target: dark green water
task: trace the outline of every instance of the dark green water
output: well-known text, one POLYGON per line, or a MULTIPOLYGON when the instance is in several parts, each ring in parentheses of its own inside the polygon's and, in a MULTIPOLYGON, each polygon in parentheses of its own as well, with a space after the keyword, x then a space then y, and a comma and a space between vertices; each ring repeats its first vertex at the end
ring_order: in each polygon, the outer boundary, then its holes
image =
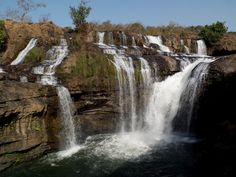
POLYGON ((198 143, 184 138, 170 138, 163 140, 159 140, 153 144, 145 145, 139 138, 138 140, 130 136, 120 138, 115 135, 98 135, 88 139, 82 148, 75 154, 70 157, 64 158, 59 158, 57 154, 50 154, 45 157, 35 161, 29 162, 6 171, 0 177, 150 177, 154 176, 161 177, 190 177, 197 176, 200 172, 197 158, 197 154, 194 150, 198 143))

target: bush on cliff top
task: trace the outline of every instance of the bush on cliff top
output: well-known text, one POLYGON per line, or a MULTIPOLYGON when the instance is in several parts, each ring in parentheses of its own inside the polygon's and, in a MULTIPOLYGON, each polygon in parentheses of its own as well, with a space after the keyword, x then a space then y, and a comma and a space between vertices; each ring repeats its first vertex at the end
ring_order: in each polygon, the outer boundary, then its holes
POLYGON ((0 20, 0 51, 2 51, 6 46, 7 39, 7 35, 4 23, 4 21, 0 20))
POLYGON ((220 22, 216 21, 218 22, 211 24, 213 25, 207 25, 202 28, 199 34, 199 36, 201 36, 209 46, 212 46, 218 43, 227 31, 227 28, 223 22, 220 22))
POLYGON ((77 29, 81 28, 82 25, 86 23, 86 19, 90 13, 91 9, 92 8, 88 7, 86 2, 82 0, 80 3, 81 4, 77 7, 70 7, 70 15, 76 28, 77 29))

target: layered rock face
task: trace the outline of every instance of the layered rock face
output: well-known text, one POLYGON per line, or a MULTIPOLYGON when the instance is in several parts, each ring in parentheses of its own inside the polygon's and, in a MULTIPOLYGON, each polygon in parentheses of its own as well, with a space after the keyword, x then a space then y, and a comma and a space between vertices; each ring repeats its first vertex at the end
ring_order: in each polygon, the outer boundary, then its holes
POLYGON ((59 128, 57 117, 57 96, 54 88, 50 87, 44 87, 38 84, 32 83, 27 83, 27 84, 14 81, 0 80, 0 87, 1 88, 0 95, 0 171, 16 163, 33 159, 40 156, 44 153, 52 150, 58 148, 58 140, 57 136, 59 128))

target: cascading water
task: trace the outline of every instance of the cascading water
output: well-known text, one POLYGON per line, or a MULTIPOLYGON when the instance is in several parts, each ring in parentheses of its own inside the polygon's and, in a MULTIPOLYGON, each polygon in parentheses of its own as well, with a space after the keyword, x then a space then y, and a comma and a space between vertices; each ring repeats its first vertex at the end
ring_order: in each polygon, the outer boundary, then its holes
POLYGON ((184 40, 182 39, 180 40, 181 46, 182 48, 183 46, 184 53, 189 54, 190 54, 190 49, 185 45, 184 44, 184 40))
POLYGON ((98 43, 99 45, 103 45, 104 44, 104 40, 105 32, 97 32, 98 38, 98 43))
POLYGON ((27 83, 28 82, 28 78, 25 76, 20 76, 20 82, 22 82, 27 83))
POLYGON ((113 32, 108 32, 108 44, 112 46, 114 45, 113 32))
POLYGON ((120 39, 121 45, 122 47, 126 47, 127 45, 127 38, 124 32, 122 32, 124 31, 120 32, 120 39))
POLYGON ((60 65, 63 60, 68 54, 69 50, 68 49, 67 43, 65 39, 61 39, 60 45, 59 46, 55 46, 47 52, 47 54, 50 59, 51 60, 45 60, 41 65, 34 68, 33 69, 33 73, 39 75, 40 75, 39 83, 43 84, 44 85, 57 85, 57 80, 55 76, 54 77, 55 72, 55 68, 59 65, 60 65))
POLYGON ((197 40, 197 54, 200 55, 207 55, 207 48, 205 43, 204 40, 197 40))
POLYGON ((73 121, 74 107, 73 102, 72 100, 69 92, 68 89, 62 86, 58 86, 60 87, 57 87, 57 92, 59 97, 60 107, 60 111, 63 118, 63 126, 64 132, 63 130, 64 135, 63 138, 64 136, 63 146, 65 146, 65 149, 70 149, 70 148, 75 146, 76 144, 76 140, 75 129, 73 121))
POLYGON ((163 52, 167 52, 167 53, 171 52, 169 48, 167 46, 163 45, 163 43, 161 37, 162 36, 148 36, 150 35, 146 36, 146 38, 148 42, 148 44, 154 44, 158 45, 161 51, 163 52))
POLYGON ((33 69, 34 74, 40 75, 40 78, 39 83, 43 84, 44 85, 51 85, 56 86, 59 99, 60 114, 62 117, 63 125, 63 142, 61 143, 64 150, 64 151, 59 152, 59 156, 63 157, 67 157, 70 156, 78 151, 80 147, 76 145, 76 138, 75 129, 73 121, 73 103, 69 92, 68 89, 63 86, 59 85, 58 86, 57 78, 54 76, 55 72, 57 66, 60 65, 63 60, 68 54, 68 52, 69 52, 67 43, 65 39, 61 39, 60 45, 59 46, 55 46, 47 52, 48 55, 51 60, 45 60, 41 65, 34 68, 33 69))
MULTIPOLYGON (((114 63, 116 68, 118 81, 119 83, 119 92, 120 90, 119 97, 119 103, 121 107, 121 111, 125 111, 124 107, 126 107, 124 104, 123 100, 128 96, 130 97, 131 102, 132 103, 127 106, 130 106, 127 110, 130 116, 129 117, 131 118, 131 122, 129 128, 133 131, 135 130, 136 124, 137 115, 136 114, 136 102, 135 97, 136 89, 135 85, 134 68, 132 59, 129 56, 128 58, 122 55, 114 55, 114 63)), ((124 119, 124 115, 121 115, 122 127, 123 130, 125 130, 127 126, 124 119)))
POLYGON ((178 129, 179 129, 185 132, 190 133, 191 124, 191 120, 193 115, 193 111, 197 95, 197 91, 198 91, 200 87, 202 82, 206 76, 208 71, 208 65, 214 60, 210 59, 205 59, 203 60, 199 60, 200 63, 193 69, 191 74, 188 80, 183 93, 181 95, 180 103, 180 107, 178 111, 177 118, 176 118, 180 125, 178 125, 178 129), (185 117, 184 118, 184 119, 181 118, 185 117))
POLYGON ((17 65, 23 62, 25 57, 28 53, 30 50, 34 48, 37 42, 37 39, 33 38, 29 41, 29 42, 25 49, 21 51, 15 60, 11 62, 11 65, 17 65))
MULTIPOLYGON (((181 102, 181 96, 184 91, 188 89, 190 77, 194 68, 202 62, 207 62, 201 59, 190 64, 184 68, 182 72, 177 73, 174 75, 169 77, 165 80, 161 82, 157 82, 153 84, 153 90, 151 94, 145 117, 146 124, 147 126, 146 131, 150 134, 155 134, 155 136, 161 136, 164 134, 170 134, 172 130, 172 122, 176 115, 179 109, 181 102)), ((187 96, 192 97, 192 93, 187 96)), ((207 61, 208 64, 208 59, 207 61)), ((190 98, 185 98, 188 99, 190 98)))
POLYGON ((136 42, 134 36, 132 36, 132 46, 133 48, 137 48, 136 42))
POLYGON ((5 73, 3 69, 1 67, 0 69, 0 73, 5 73))

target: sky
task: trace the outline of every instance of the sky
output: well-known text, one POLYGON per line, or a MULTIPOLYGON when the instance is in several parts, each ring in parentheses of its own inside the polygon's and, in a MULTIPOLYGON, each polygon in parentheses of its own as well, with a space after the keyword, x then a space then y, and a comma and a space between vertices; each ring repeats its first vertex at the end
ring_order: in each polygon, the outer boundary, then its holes
MULTIPOLYGON (((92 22, 97 22, 101 23, 109 20, 113 23, 119 24, 117 23, 125 24, 135 22, 139 22, 146 26, 157 26, 168 25, 171 21, 183 26, 202 25, 210 24, 217 21, 226 22, 226 25, 230 31, 236 31, 236 0, 87 0, 88 4, 92 9, 87 21, 92 22)), ((81 0, 33 0, 34 2, 47 4, 47 8, 41 8, 34 11, 30 14, 34 22, 37 22, 41 15, 49 14, 49 19, 59 26, 72 26, 72 21, 69 14, 69 6, 78 6, 81 0)), ((0 0, 0 14, 4 14, 7 8, 16 8, 16 0, 0 0)))

